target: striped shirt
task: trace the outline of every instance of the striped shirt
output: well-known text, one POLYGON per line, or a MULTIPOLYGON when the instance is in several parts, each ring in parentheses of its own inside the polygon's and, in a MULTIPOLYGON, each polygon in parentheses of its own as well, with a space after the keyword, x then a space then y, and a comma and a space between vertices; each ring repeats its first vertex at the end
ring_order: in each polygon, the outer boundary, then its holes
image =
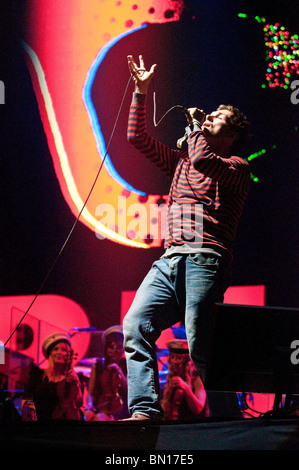
POLYGON ((198 127, 188 128, 188 151, 184 150, 171 149, 148 134, 146 127, 146 120, 145 95, 134 93, 129 115, 128 130, 128 140, 147 158, 166 174, 172 181, 167 202, 167 224, 164 247, 168 251, 184 252, 187 245, 187 252, 206 250, 211 250, 221 254, 229 254, 232 258, 234 241, 239 220, 249 188, 250 172, 248 163, 240 157, 234 156, 224 158, 213 153, 206 141, 202 130, 198 127))

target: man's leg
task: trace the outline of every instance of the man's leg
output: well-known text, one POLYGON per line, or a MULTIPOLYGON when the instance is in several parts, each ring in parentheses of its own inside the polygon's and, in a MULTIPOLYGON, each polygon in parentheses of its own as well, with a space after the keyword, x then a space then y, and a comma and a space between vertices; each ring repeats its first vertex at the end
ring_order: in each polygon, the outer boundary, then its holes
POLYGON ((163 417, 163 411, 159 402, 159 378, 155 344, 162 331, 179 321, 180 315, 170 275, 170 259, 160 259, 154 264, 142 283, 137 292, 131 307, 124 319, 124 342, 128 373, 128 406, 131 414, 140 413, 151 418, 163 417))
POLYGON ((230 269, 230 262, 216 255, 204 254, 189 255, 186 259, 186 300, 185 321, 186 333, 191 357, 196 366, 203 383, 204 383, 208 357, 211 344, 213 330, 214 308, 216 302, 222 302, 224 293, 228 286, 230 269))

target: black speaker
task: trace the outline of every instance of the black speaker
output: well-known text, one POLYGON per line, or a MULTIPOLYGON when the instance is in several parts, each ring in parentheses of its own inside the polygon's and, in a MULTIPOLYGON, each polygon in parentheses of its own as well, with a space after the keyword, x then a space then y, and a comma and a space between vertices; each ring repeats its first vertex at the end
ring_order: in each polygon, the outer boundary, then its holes
POLYGON ((207 369, 205 386, 207 390, 220 391, 274 393, 299 393, 299 309, 272 307, 263 307, 221 304, 216 304, 214 331, 209 363, 207 369))

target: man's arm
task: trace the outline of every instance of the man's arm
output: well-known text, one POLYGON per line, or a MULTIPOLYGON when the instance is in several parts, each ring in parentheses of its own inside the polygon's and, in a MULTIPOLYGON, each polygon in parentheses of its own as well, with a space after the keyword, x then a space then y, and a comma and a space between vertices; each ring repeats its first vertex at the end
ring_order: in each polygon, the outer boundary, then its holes
POLYGON ((250 178, 250 170, 249 165, 246 161, 239 157, 235 156, 228 158, 224 158, 214 153, 211 149, 206 140, 202 130, 193 130, 188 137, 188 144, 189 156, 195 169, 211 179, 220 183, 247 191, 248 189, 250 178))
POLYGON ((132 56, 128 56, 128 64, 130 73, 132 74, 135 85, 129 116, 127 136, 130 143, 168 176, 172 177, 174 173, 177 163, 181 155, 186 155, 186 152, 175 150, 165 145, 149 135, 146 128, 146 115, 145 111, 146 97, 147 92, 150 82, 153 77, 156 65, 152 66, 149 71, 146 71, 142 56, 140 56, 140 66, 137 65, 132 56))

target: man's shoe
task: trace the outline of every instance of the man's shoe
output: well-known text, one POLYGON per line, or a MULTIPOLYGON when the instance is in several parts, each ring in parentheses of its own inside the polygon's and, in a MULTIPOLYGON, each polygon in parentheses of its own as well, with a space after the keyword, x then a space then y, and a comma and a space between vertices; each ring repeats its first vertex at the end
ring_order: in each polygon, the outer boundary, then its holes
POLYGON ((119 421, 135 421, 139 420, 140 421, 148 420, 152 419, 150 417, 140 413, 134 413, 130 418, 126 418, 119 421))

